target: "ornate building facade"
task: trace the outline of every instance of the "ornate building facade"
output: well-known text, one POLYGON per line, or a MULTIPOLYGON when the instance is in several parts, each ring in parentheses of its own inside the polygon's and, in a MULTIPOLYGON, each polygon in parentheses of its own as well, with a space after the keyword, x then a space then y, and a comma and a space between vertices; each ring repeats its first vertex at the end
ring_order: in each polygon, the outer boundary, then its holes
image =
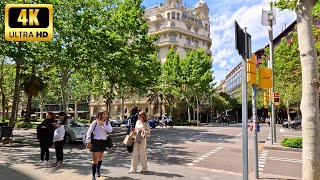
MULTIPOLYGON (((159 39, 157 40, 158 52, 158 58, 163 62, 165 61, 167 52, 173 44, 180 57, 184 57, 189 50, 201 48, 205 49, 207 54, 211 56, 213 54, 210 50, 212 40, 210 37, 210 28, 209 9, 205 1, 206 0, 199 0, 195 7, 187 7, 182 5, 182 0, 166 0, 166 4, 158 4, 152 7, 146 9, 145 15, 148 19, 149 27, 149 35, 159 34, 159 39)), ((149 117, 159 117, 161 109, 164 115, 165 112, 165 107, 160 107, 158 103, 149 103, 146 96, 141 95, 141 96, 132 97, 123 101, 120 99, 116 99, 112 102, 110 115, 113 117, 117 117, 121 118, 121 107, 124 106, 124 118, 130 116, 133 111, 140 109, 146 112, 149 117)), ((105 101, 102 97, 98 98, 91 97, 90 104, 90 116, 96 115, 98 111, 106 109, 105 101)))

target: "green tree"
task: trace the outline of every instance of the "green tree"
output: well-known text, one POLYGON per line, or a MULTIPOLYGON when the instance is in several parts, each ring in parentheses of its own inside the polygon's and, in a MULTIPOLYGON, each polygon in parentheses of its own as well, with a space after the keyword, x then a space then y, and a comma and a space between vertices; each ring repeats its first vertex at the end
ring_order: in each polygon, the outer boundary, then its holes
MULTIPOLYGON (((212 71, 212 61, 211 57, 206 54, 204 49, 199 49, 195 50, 192 50, 187 53, 186 57, 181 58, 180 62, 181 74, 181 84, 186 84, 186 89, 184 92, 185 99, 187 103, 188 107, 188 120, 191 120, 190 116, 190 112, 189 107, 196 103, 197 109, 200 104, 199 98, 206 92, 208 92, 210 88, 210 84, 213 80, 212 71), (192 102, 192 99, 195 99, 195 103, 192 102)), ((199 121, 199 116, 198 119, 199 121)))
POLYGON ((290 115, 290 100, 295 104, 300 102, 300 95, 296 92, 300 92, 298 88, 301 83, 301 67, 299 55, 298 44, 298 40, 295 33, 291 33, 289 39, 285 38, 282 39, 280 44, 275 48, 274 74, 275 78, 275 89, 278 89, 283 99, 286 103, 288 118, 289 122, 291 120, 290 115))
MULTIPOLYGON (((319 1, 315 0, 291 0, 288 2, 285 0, 281 0, 274 4, 282 10, 285 9, 290 9, 296 11, 297 15, 297 26, 298 40, 300 55, 302 78, 302 98, 301 102, 302 120, 303 154, 302 179, 317 179, 320 175, 320 136, 318 132, 320 131, 319 120, 319 72, 317 50, 315 44, 315 40, 312 27, 313 23, 313 7, 319 8, 319 1)), ((314 16, 318 17, 318 13, 314 16)))

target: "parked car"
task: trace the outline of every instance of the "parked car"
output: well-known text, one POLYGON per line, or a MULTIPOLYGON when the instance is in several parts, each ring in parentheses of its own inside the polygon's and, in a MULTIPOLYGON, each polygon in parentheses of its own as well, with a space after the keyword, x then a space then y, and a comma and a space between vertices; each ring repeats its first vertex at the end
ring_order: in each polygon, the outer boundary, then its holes
POLYGON ((153 119, 149 119, 151 120, 148 120, 148 122, 150 126, 150 127, 154 128, 159 125, 157 120, 153 119))
POLYGON ((113 127, 117 126, 120 127, 122 123, 120 119, 110 119, 110 122, 113 127))
POLYGON ((82 141, 83 139, 83 137, 87 132, 90 126, 88 124, 82 123, 78 121, 73 119, 69 119, 66 124, 65 127, 66 132, 65 133, 65 137, 64 139, 66 144, 67 144, 78 141, 82 141))

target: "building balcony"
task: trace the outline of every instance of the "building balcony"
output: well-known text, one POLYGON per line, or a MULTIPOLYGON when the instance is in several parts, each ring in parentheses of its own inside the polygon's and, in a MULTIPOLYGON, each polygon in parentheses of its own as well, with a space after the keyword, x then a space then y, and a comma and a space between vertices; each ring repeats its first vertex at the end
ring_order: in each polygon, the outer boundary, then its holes
POLYGON ((173 45, 174 45, 178 46, 179 44, 179 42, 177 41, 172 41, 168 40, 170 41, 165 41, 159 42, 158 41, 157 46, 161 48, 162 47, 167 47, 173 45))
POLYGON ((185 29, 178 27, 168 27, 164 28, 151 31, 149 31, 149 34, 152 35, 158 34, 171 33, 171 32, 184 34, 189 36, 197 38, 201 40, 203 40, 210 43, 211 46, 212 42, 212 39, 209 37, 195 33, 185 29))
POLYGON ((199 49, 200 47, 196 45, 188 44, 187 43, 185 44, 184 45, 185 48, 194 49, 199 49))

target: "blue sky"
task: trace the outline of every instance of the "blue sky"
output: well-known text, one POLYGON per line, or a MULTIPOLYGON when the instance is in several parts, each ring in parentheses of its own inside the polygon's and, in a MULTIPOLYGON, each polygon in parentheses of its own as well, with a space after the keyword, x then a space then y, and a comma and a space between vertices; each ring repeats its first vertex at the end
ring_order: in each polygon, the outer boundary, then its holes
MULTIPOLYGON (((268 33, 268 27, 262 26, 261 23, 261 18, 262 8, 266 9, 271 0, 206 0, 207 3, 210 9, 211 35, 212 41, 212 45, 211 49, 213 53, 213 68, 215 79, 217 83, 224 79, 227 74, 241 61, 241 57, 237 53, 235 49, 234 34, 234 22, 236 19, 242 28, 247 27, 247 31, 252 35, 252 48, 253 52, 265 46, 269 42, 268 33)), ((295 12, 285 11, 282 12, 276 11, 276 19, 277 23, 274 27, 274 37, 281 33, 285 26, 289 26, 296 18, 295 12)), ((143 5, 149 7, 159 3, 165 4, 166 0, 144 0, 143 5)), ((195 6, 199 0, 186 0, 187 6, 195 6)), ((185 1, 183 0, 183 5, 185 1)))

